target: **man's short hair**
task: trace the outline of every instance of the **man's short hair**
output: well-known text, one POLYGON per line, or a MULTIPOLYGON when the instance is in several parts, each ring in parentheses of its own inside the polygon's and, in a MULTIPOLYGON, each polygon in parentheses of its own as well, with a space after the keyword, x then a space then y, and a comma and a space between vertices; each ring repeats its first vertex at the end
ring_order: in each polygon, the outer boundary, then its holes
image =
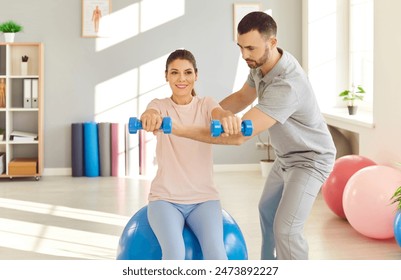
POLYGON ((241 20, 238 25, 237 30, 239 35, 247 33, 253 30, 257 30, 261 34, 269 37, 273 35, 276 36, 277 32, 277 27, 276 23, 273 18, 269 15, 263 12, 259 11, 255 11, 247 14, 241 20))

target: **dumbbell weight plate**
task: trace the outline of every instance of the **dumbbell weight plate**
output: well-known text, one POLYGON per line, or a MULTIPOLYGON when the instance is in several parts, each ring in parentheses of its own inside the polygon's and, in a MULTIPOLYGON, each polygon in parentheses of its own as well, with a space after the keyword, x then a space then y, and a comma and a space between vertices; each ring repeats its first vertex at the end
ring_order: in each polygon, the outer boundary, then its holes
POLYGON ((169 117, 165 117, 162 119, 162 123, 161 128, 165 134, 171 134, 172 130, 172 119, 169 117))
POLYGON ((130 117, 129 120, 129 124, 128 126, 130 135, 131 134, 136 134, 138 130, 142 129, 142 125, 139 119, 135 117, 130 117))
POLYGON ((246 136, 251 136, 253 132, 253 125, 251 120, 244 120, 242 121, 242 125, 243 135, 246 136))
POLYGON ((221 135, 222 131, 222 127, 220 121, 216 120, 212 120, 210 126, 210 130, 212 138, 213 137, 217 137, 221 135))

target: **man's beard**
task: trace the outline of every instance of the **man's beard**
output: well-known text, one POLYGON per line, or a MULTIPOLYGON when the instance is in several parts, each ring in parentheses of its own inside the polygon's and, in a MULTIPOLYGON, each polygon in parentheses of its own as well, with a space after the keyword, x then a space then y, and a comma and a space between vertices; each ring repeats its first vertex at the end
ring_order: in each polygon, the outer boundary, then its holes
POLYGON ((265 52, 261 58, 257 61, 253 60, 250 59, 246 60, 248 67, 252 69, 255 69, 265 64, 269 57, 269 53, 266 47, 265 52), (250 62, 251 62, 251 64, 247 63, 250 62))

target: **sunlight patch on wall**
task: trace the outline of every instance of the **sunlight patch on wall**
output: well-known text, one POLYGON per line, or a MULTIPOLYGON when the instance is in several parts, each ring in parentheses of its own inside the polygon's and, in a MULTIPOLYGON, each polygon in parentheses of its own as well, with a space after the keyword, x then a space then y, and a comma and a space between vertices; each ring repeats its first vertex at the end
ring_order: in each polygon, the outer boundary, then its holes
POLYGON ((109 122, 126 123, 129 117, 137 115, 138 101, 138 69, 136 68, 98 84, 95 88, 95 122, 109 122))
POLYGON ((96 40, 96 51, 101 51, 122 42, 135 36, 139 34, 139 4, 135 3, 115 12, 113 12, 108 16, 103 18, 103 31, 96 40))
MULTIPOLYGON (((237 68, 233 86, 232 91, 233 92, 240 90, 246 81, 249 74, 249 68, 247 64, 243 58, 241 52, 238 57, 237 68)), ((242 117, 246 111, 247 112, 251 107, 250 105, 236 115, 242 117)))
POLYGON ((169 54, 167 54, 140 66, 139 71, 139 88, 140 102, 139 106, 140 110, 145 110, 146 106, 152 99, 157 98, 163 98, 169 96, 171 91, 168 87, 165 77, 165 66, 166 60, 169 54))
POLYGON ((166 23, 179 17, 183 16, 185 13, 185 0, 171 0, 167 1, 153 0, 142 0, 140 9, 141 11, 140 28, 141 32, 145 32, 151 29, 166 23))
POLYGON ((153 0, 142 0, 141 2, 130 5, 107 16, 102 19, 102 23, 103 29, 96 41, 96 51, 101 51, 138 35, 138 34, 146 32, 150 30, 182 16, 185 14, 185 0, 171 0, 167 1, 153 0))
POLYGON ((152 99, 170 96, 171 91, 166 83, 164 71, 165 71, 165 62, 168 55, 165 55, 142 65, 138 68, 133 69, 111 79, 105 81, 99 84, 95 88, 95 122, 109 122, 126 123, 130 117, 138 116, 145 110, 147 105, 152 99))

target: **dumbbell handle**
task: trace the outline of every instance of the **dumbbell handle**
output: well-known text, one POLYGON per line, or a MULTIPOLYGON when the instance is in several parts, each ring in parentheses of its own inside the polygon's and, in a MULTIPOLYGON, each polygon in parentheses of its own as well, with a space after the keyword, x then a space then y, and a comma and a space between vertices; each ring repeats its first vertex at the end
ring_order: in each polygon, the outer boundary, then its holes
MULTIPOLYGON (((129 126, 128 126, 130 135, 131 134, 136 134, 138 130, 139 130, 143 129, 142 124, 142 123, 139 119, 135 117, 131 117, 130 119, 129 117, 129 126)), ((172 130, 172 121, 170 117, 165 117, 162 119, 162 123, 159 129, 160 129, 166 134, 170 134, 172 130)))
MULTIPOLYGON (((213 137, 217 137, 221 135, 221 133, 224 133, 224 130, 219 120, 212 120, 211 123, 210 128, 211 136, 213 137)), ((253 125, 251 120, 243 120, 241 123, 241 132, 244 136, 248 136, 252 135, 253 131, 253 125)))

